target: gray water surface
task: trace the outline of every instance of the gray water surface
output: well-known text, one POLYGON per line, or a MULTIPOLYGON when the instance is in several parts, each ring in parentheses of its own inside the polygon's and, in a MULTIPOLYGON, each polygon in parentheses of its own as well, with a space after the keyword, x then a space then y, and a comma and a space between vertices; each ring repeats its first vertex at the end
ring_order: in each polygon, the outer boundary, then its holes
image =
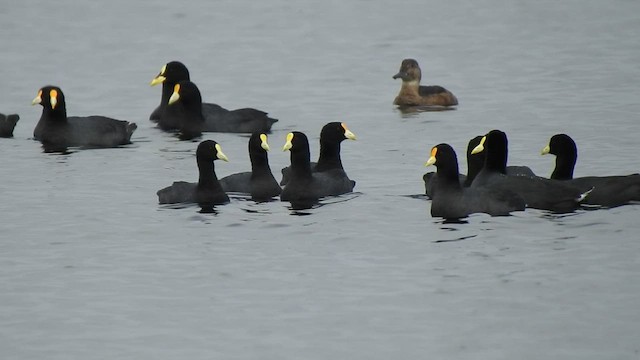
MULTIPOLYGON (((429 216, 430 202, 421 197, 423 167, 432 146, 447 141, 461 154, 470 138, 498 127, 509 135, 510 164, 527 165, 543 177, 551 173, 554 159, 538 155, 552 134, 565 131, 577 141, 580 153, 576 176, 638 173, 640 53, 640 3, 633 1, 377 1, 133 1, 84 2, 62 1, 6 1, 0 12, 1 67, 0 112, 21 114, 13 139, 0 139, 0 359, 636 359, 640 357, 639 207, 635 205, 558 216, 531 209, 502 219, 476 214, 462 224, 446 224, 429 216), (160 207, 154 192, 176 180, 197 181, 194 152, 198 142, 181 142, 146 119, 159 102, 160 90, 147 85, 165 62, 179 59, 187 65, 205 100, 229 108, 256 107, 279 119, 269 137, 271 166, 277 176, 290 159, 280 149, 289 130, 305 131, 310 137, 312 157, 317 157, 319 129, 328 121, 345 121, 359 140, 342 143, 342 159, 349 176, 357 181, 356 193, 324 201, 321 206, 297 213, 279 201, 257 204, 239 197, 208 215, 195 206, 160 207), (116 149, 74 151, 70 155, 46 154, 31 137, 42 108, 29 106, 39 87, 56 84, 65 92, 69 115, 101 114, 138 123, 132 145, 116 149), (458 96, 461 105, 454 111, 402 114, 391 104, 401 84, 391 78, 405 57, 416 58, 423 69, 423 83, 443 85, 458 96)), ((218 140, 231 162, 215 164, 219 177, 249 169, 245 135, 206 133, 202 138, 218 140)))

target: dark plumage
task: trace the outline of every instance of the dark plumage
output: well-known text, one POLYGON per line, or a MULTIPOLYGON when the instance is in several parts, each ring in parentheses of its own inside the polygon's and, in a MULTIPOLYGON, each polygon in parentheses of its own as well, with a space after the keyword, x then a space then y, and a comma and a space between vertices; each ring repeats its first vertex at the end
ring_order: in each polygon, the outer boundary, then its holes
POLYGON ((486 151, 485 165, 470 186, 475 187, 513 191, 524 199, 528 207, 559 212, 569 212, 575 210, 589 193, 577 188, 556 180, 545 179, 537 177, 515 176, 506 176, 506 168, 508 149, 506 133, 494 129, 482 138, 481 143, 471 152, 475 154, 481 151, 486 151))
POLYGON ((550 178, 557 180, 569 180, 573 179, 573 175, 577 159, 577 147, 573 139, 569 136, 565 134, 556 134, 551 137, 549 144, 542 149, 541 154, 545 155, 549 154, 556 155, 556 164, 550 178))
MULTIPOLYGON (((423 179, 425 186, 425 193, 428 198, 433 198, 434 192, 437 187, 438 177, 436 176, 436 172, 428 172, 423 175, 423 179)), ((463 174, 459 174, 458 176, 461 186, 468 187, 464 186, 467 176, 463 174)))
MULTIPOLYGON (((336 169, 344 171, 340 155, 341 142, 347 139, 356 140, 356 136, 350 131, 345 123, 335 122, 331 122, 323 126, 320 135, 320 155, 317 163, 313 162, 310 164, 312 172, 321 172, 336 169)), ((281 170, 282 174, 282 179, 280 184, 284 186, 289 180, 290 167, 286 167, 281 170)), ((352 189, 355 185, 355 181, 353 181, 352 189)))
POLYGON ((400 91, 394 101, 394 105, 405 106, 428 106, 432 105, 439 106, 454 106, 458 104, 457 98, 448 90, 440 86, 420 86, 421 76, 421 71, 417 61, 413 59, 403 59, 399 72, 392 79, 402 78, 402 85, 400 91))
POLYGON ((291 154, 290 178, 289 182, 285 185, 280 196, 282 201, 301 202, 314 201, 322 197, 344 194, 352 191, 354 184, 346 175, 343 169, 333 169, 320 172, 312 173, 310 166, 310 159, 309 144, 306 135, 300 132, 292 132, 287 135, 287 140, 283 148, 284 151, 289 150, 291 154))
POLYGON ((4 114, 0 113, 0 137, 12 137, 14 129, 19 119, 19 115, 15 114, 10 114, 5 116, 4 114))
MULTIPOLYGON (((269 133, 273 124, 279 120, 268 117, 265 112, 251 108, 244 108, 230 111, 218 105, 210 103, 202 103, 202 113, 205 120, 202 131, 209 132, 252 133, 256 132, 265 133, 269 133)), ((158 122, 163 129, 180 129, 180 117, 177 109, 170 109, 167 105, 169 99, 173 92, 174 86, 181 81, 186 81, 190 80, 189 72, 185 65, 177 61, 172 61, 163 66, 159 74, 152 80, 151 85, 162 84, 162 89, 161 104, 151 113, 150 120, 158 122)))
POLYGON ((495 216, 504 216, 513 211, 520 211, 525 209, 525 202, 520 196, 508 190, 483 188, 468 188, 462 187, 459 178, 457 157, 452 147, 447 144, 440 144, 432 148, 431 155, 425 166, 436 165, 437 171, 433 184, 434 188, 431 209, 431 215, 435 217, 442 217, 448 219, 458 219, 466 217, 473 213, 485 213, 495 216))
MULTIPOLYGON (((197 86, 192 81, 181 81, 174 86, 173 92, 168 101, 167 112, 171 111, 174 115, 171 119, 176 120, 179 131, 179 138, 182 140, 189 140, 201 136, 203 127, 205 122, 202 112, 202 101, 200 92, 197 86)), ((158 126, 164 130, 173 128, 173 124, 166 124, 164 116, 158 123, 158 126)))
MULTIPOLYGON (((467 175, 462 174, 458 175, 461 183, 464 187, 469 187, 484 165, 485 159, 485 152, 481 152, 474 154, 472 154, 473 149, 481 143, 482 136, 477 136, 469 140, 466 153, 467 165, 467 175)), ((507 166, 506 173, 509 176, 527 176, 531 177, 536 176, 528 166, 507 166)), ((425 191, 427 196, 431 197, 433 186, 430 181, 433 181, 435 173, 431 172, 424 174, 423 179, 425 183, 425 191)))
POLYGON ((75 116, 67 117, 65 98, 60 88, 53 86, 46 86, 40 89, 32 104, 41 104, 43 108, 41 117, 34 130, 34 139, 41 141, 45 150, 57 151, 64 150, 68 147, 77 147, 98 148, 113 147, 131 143, 130 139, 137 126, 137 124, 101 116, 79 117, 75 116))
POLYGON ((577 147, 573 139, 569 136, 565 134, 557 134, 552 136, 549 143, 542 151, 542 155, 549 154, 556 155, 556 163, 550 179, 561 180, 584 191, 593 189, 589 195, 584 201, 585 204, 609 207, 621 206, 633 201, 640 201, 640 174, 634 174, 623 176, 592 176, 573 178, 573 174, 577 158, 577 147))
POLYGON ((171 186, 161 189, 157 193, 160 204, 189 203, 197 203, 201 205, 216 205, 228 203, 229 199, 219 182, 216 175, 214 165, 214 161, 218 159, 228 161, 228 159, 217 142, 210 140, 205 140, 200 143, 196 152, 196 158, 199 171, 199 179, 198 183, 191 183, 182 181, 174 182, 171 186))
MULTIPOLYGON (((468 168, 467 175, 464 182, 464 186, 469 187, 477 175, 482 169, 485 162, 486 152, 481 151, 481 152, 473 154, 473 150, 481 143, 482 136, 477 136, 469 141, 467 149, 467 164, 468 168)), ((519 176, 536 177, 535 173, 527 166, 506 166, 506 175, 511 176, 519 176)))
POLYGON ((249 172, 243 172, 230 175, 219 180, 225 192, 234 192, 250 194, 255 201, 265 201, 279 195, 282 190, 275 179, 272 173, 269 165, 267 153, 269 150, 269 146, 267 142, 267 135, 263 133, 253 133, 249 140, 248 147, 252 170, 249 172))

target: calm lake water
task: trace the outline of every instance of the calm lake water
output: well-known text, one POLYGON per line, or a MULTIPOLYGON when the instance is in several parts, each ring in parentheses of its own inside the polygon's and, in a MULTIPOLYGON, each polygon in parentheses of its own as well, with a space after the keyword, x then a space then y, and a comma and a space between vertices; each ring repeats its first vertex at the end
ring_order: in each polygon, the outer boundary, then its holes
MULTIPOLYGON (((640 357, 640 281, 640 205, 556 216, 531 209, 503 219, 474 214, 466 224, 447 224, 430 216, 421 176, 431 146, 447 141, 461 154, 469 138, 497 127, 509 134, 511 164, 528 164, 537 174, 549 176, 555 158, 538 155, 552 134, 566 131, 580 146, 576 176, 626 174, 638 171, 640 52, 638 45, 640 2, 583 0, 553 1, 214 1, 102 1, 8 1, 0 12, 1 66, 0 112, 21 114, 13 139, 0 139, 0 359, 636 359, 640 357), (148 85, 164 63, 179 59, 187 65, 205 100, 230 108, 254 106, 279 119, 270 136, 270 160, 277 177, 290 158, 280 150, 289 130, 306 131, 312 143, 312 158, 317 158, 319 129, 329 121, 345 121, 359 139, 343 143, 342 156, 346 171, 358 183, 354 194, 325 201, 322 206, 298 213, 279 201, 259 204, 237 197, 211 214, 202 214, 195 205, 178 208, 159 206, 154 192, 176 180, 196 181, 195 142, 183 142, 155 128, 147 117, 158 104, 161 90, 148 85), (67 155, 46 154, 31 137, 42 108, 29 106, 39 87, 55 83, 64 90, 70 115, 101 114, 138 123, 132 145, 117 149, 77 151, 67 155), (392 79, 403 58, 416 58, 423 69, 423 83, 447 86, 461 101, 457 110, 403 115, 391 105, 401 83, 392 79)), ((219 177, 249 169, 246 135, 206 133, 202 138, 218 140, 231 162, 215 164, 219 177)))

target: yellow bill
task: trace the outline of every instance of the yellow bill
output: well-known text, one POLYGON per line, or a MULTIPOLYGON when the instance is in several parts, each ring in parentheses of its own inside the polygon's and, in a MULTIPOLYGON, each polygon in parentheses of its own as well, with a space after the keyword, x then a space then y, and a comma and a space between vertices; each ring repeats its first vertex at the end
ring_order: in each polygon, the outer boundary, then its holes
POLYGON ((180 99, 180 95, 179 93, 180 89, 180 85, 178 84, 177 83, 174 87, 174 90, 170 98, 169 99, 168 104, 170 105, 176 102, 180 99))
POLYGON ((38 94, 37 95, 32 101, 32 105, 41 104, 42 100, 42 90, 39 90, 38 94))
POLYGON ((355 134, 350 131, 347 127, 346 123, 341 123, 341 125, 343 128, 345 132, 344 133, 345 138, 348 139, 352 140, 356 140, 356 138, 355 134))
POLYGON ((166 79, 167 78, 163 75, 165 74, 167 65, 165 64, 161 69, 160 73, 151 81, 150 85, 153 86, 163 83, 166 79))
POLYGON ((269 146, 267 142, 267 135, 265 134, 260 134, 261 146, 265 151, 269 151, 270 150, 269 146))
POLYGON ((483 136, 480 142, 480 144, 475 147, 471 152, 471 154, 477 154, 483 151, 484 151, 484 144, 486 140, 486 136, 483 136))
POLYGON ((218 159, 228 162, 229 161, 227 157, 223 152, 221 147, 220 144, 216 144, 215 146, 217 153, 216 155, 218 159))
POLYGON ((437 162, 436 161, 437 147, 433 147, 431 153, 431 155, 427 161, 424 165, 425 167, 433 165, 437 162))
POLYGON ((288 135, 287 133, 286 141, 285 145, 283 147, 283 151, 286 151, 291 149, 293 145, 292 146, 292 142, 294 135, 293 133, 289 133, 288 135))
POLYGON ((541 155, 546 155, 550 153, 550 146, 548 145, 544 147, 541 151, 541 155))

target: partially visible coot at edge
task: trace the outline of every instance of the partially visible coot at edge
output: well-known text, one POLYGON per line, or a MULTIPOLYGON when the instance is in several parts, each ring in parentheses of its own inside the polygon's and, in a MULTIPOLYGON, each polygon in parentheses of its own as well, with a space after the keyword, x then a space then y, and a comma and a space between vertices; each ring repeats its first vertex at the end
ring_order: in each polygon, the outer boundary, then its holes
POLYGON ((234 192, 252 195, 251 196, 254 201, 268 201, 281 194, 282 189, 274 177, 270 168, 267 153, 270 149, 267 140, 267 135, 263 133, 254 133, 250 138, 248 144, 248 149, 251 166, 251 171, 236 173, 225 177, 219 180, 223 189, 227 192, 234 192))
POLYGON ((589 191, 584 191, 574 186, 555 180, 551 180, 538 177, 516 176, 506 176, 506 170, 508 147, 507 138, 504 132, 497 130, 492 130, 482 138, 481 143, 471 152, 475 154, 481 151, 486 151, 484 166, 470 186, 498 190, 508 190, 518 194, 524 199, 528 207, 560 213, 572 212, 578 208, 583 200, 589 195, 589 191))
MULTIPOLYGON (((344 171, 343 165, 341 159, 341 143, 345 140, 356 140, 355 134, 350 131, 345 123, 335 122, 331 122, 324 125, 320 134, 320 154, 317 162, 310 162, 311 172, 322 172, 332 170, 340 170, 344 171)), ((280 185, 284 185, 289 181, 290 167, 286 167, 281 170, 282 178, 280 185)), ((352 184, 351 189, 355 186, 355 181, 351 180, 352 184)))
MULTIPOLYGON (((202 103, 202 111, 205 121, 202 131, 207 132, 250 133, 258 132, 265 133, 269 133, 273 124, 279 120, 268 117, 266 112, 251 108, 244 108, 230 111, 216 104, 208 103, 202 103)), ((159 73, 151 82, 152 87, 162 83, 162 91, 160 105, 154 110, 150 116, 151 121, 158 122, 161 128, 166 129, 180 129, 180 118, 178 114, 179 109, 171 109, 167 105, 177 83, 190 80, 190 75, 188 69, 183 63, 177 61, 173 61, 164 65, 159 73)))
POLYGON ((199 179, 197 183, 193 183, 182 181, 175 181, 172 185, 157 191, 159 202, 161 204, 196 203, 205 208, 215 205, 225 204, 229 202, 229 198, 223 189, 219 181, 215 172, 214 161, 219 159, 224 161, 228 161, 227 157, 223 152, 221 146, 216 142, 212 140, 205 140, 200 143, 196 151, 196 158, 199 174, 199 179))
POLYGON ((65 97, 60 88, 55 86, 45 86, 39 90, 37 95, 32 102, 33 105, 40 104, 43 108, 41 117, 34 130, 34 139, 41 142, 45 151, 65 151, 70 147, 95 148, 109 148, 131 143, 130 138, 138 126, 134 123, 95 115, 83 117, 77 116, 67 117, 65 97))
POLYGON ((4 137, 6 138, 13 137, 13 132, 16 125, 19 119, 19 114, 13 114, 5 115, 0 112, 0 137, 4 137))
POLYGON ((564 134, 557 134, 552 136, 548 144, 542 151, 542 155, 551 154, 556 155, 556 160, 555 167, 550 178, 553 179, 563 181, 584 191, 593 189, 584 202, 586 204, 607 207, 614 207, 640 201, 640 174, 635 174, 615 176, 590 176, 575 178, 573 176, 574 171, 577 160, 577 147, 574 140, 568 135, 564 134))
POLYGON ((432 148, 431 155, 425 166, 435 165, 437 169, 433 183, 434 188, 431 204, 431 216, 454 220, 464 218, 473 213, 485 213, 494 216, 506 216, 512 212, 525 210, 525 202, 523 198, 512 191, 506 189, 490 188, 463 187, 460 182, 458 170, 458 163, 456 153, 450 145, 442 143, 432 148))

